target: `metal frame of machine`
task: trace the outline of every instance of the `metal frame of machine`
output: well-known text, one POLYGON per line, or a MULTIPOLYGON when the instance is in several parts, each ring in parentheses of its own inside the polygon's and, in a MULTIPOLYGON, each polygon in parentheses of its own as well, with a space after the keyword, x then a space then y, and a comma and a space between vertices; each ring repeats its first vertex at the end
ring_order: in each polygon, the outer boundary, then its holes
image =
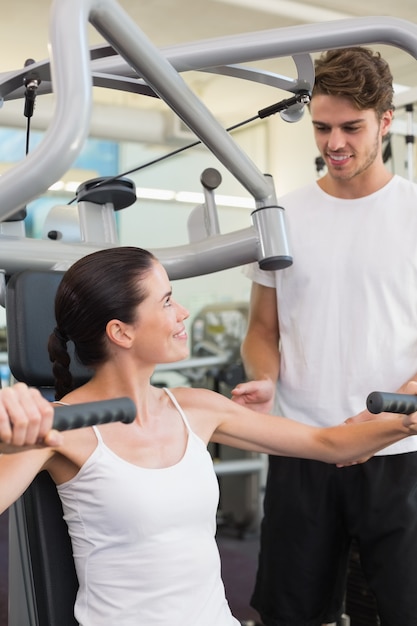
MULTIPOLYGON (((279 269, 292 264, 291 252, 286 233, 284 209, 278 206, 272 176, 262 174, 181 78, 180 72, 188 70, 208 71, 246 79, 284 89, 296 95, 311 90, 315 73, 308 53, 348 45, 386 43, 400 48, 417 58, 417 25, 399 19, 379 17, 361 18, 284 28, 202 41, 159 50, 146 37, 140 29, 114 0, 55 0, 52 7, 50 27, 50 59, 0 76, 0 96, 5 101, 22 97, 26 77, 36 69, 42 81, 39 93, 55 92, 55 108, 52 120, 40 145, 21 162, 0 177, 0 266, 6 274, 25 269, 52 269, 58 261, 69 265, 80 257, 101 247, 117 245, 117 241, 106 239, 104 226, 100 229, 96 211, 92 219, 90 210, 84 212, 80 219, 92 220, 102 237, 76 244, 57 241, 31 239, 8 229, 7 222, 27 203, 43 193, 66 172, 80 151, 88 134, 92 111, 92 84, 159 96, 171 108, 254 198, 256 208, 252 215, 253 225, 246 229, 226 234, 214 233, 204 239, 183 246, 154 250, 172 279, 201 275, 255 261, 267 269, 279 269), (244 67, 242 63, 273 58, 292 55, 298 72, 297 79, 292 79, 244 67), (110 45, 88 49, 87 26, 90 21, 110 45)), ((295 121, 304 104, 299 100, 289 108, 284 119, 295 121)))

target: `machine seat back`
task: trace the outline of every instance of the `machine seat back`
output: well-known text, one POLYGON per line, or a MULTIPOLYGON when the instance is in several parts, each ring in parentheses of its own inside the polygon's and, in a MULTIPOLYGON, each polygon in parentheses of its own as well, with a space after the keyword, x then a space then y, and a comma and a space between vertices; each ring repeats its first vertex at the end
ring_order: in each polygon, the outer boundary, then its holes
MULTIPOLYGON (((73 611, 78 585, 72 554, 72 548, 60 501, 53 481, 46 472, 41 472, 22 496, 9 510, 9 626, 77 626, 73 611)), ((63 276, 63 272, 29 270, 12 275, 6 286, 6 312, 8 355, 9 366, 14 379, 38 388, 50 400, 54 399, 52 368, 47 351, 47 340, 55 325, 54 301, 57 288, 63 276)), ((87 381, 92 374, 72 358, 72 375, 77 386, 87 381)), ((69 352, 73 357, 73 350, 69 344, 69 352)))

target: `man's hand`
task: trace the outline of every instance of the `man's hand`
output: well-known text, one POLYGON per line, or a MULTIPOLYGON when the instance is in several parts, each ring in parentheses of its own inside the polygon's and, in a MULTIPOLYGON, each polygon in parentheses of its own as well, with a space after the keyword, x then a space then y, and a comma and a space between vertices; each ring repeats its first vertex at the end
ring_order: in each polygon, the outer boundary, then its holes
POLYGON ((231 392, 233 401, 252 410, 264 413, 269 413, 273 408, 275 392, 275 383, 270 379, 261 379, 238 384, 231 392))
MULTIPOLYGON (((411 434, 417 435, 417 411, 408 415, 403 415, 403 424, 410 430, 411 434)), ((410 394, 417 395, 417 382, 413 380, 407 383, 401 390, 401 392, 410 394)))

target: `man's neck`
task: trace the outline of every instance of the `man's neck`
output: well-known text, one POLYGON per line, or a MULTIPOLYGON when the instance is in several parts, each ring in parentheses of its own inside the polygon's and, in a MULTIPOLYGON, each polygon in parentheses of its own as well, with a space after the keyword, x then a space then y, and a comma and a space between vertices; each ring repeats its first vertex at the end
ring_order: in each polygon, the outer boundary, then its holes
POLYGON ((373 173, 372 177, 362 176, 358 176, 348 180, 337 179, 333 178, 327 174, 317 181, 320 188, 326 193, 332 196, 343 199, 356 199, 367 196, 380 190, 392 179, 393 174, 384 168, 376 177, 373 173))

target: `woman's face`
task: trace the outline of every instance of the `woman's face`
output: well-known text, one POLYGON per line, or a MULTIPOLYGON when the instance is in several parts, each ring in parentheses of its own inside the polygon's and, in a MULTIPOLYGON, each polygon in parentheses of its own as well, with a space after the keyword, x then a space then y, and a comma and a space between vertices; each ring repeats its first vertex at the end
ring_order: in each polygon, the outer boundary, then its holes
POLYGON ((142 284, 148 294, 138 307, 137 312, 137 320, 133 327, 136 333, 135 346, 138 357, 144 362, 153 364, 174 362, 187 358, 189 354, 188 338, 183 321, 188 318, 189 312, 172 298, 172 289, 165 268, 158 262, 154 262, 152 267, 143 280, 142 284))

